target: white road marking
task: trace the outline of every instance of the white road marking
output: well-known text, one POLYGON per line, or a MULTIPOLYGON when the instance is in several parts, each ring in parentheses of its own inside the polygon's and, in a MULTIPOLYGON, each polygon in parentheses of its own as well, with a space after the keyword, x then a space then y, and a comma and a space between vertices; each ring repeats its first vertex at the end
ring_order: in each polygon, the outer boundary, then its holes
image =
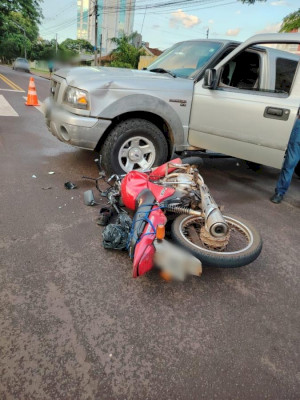
POLYGON ((20 91, 22 90, 8 89, 1 89, 0 87, 0 91, 4 91, 15 92, 20 93, 20 92, 24 93, 24 90, 20 91))
POLYGON ((0 116, 19 116, 17 112, 14 109, 8 102, 4 97, 3 95, 0 95, 0 116))
MULTIPOLYGON (((32 106, 35 108, 43 114, 44 114, 44 104, 43 102, 39 102, 39 106, 32 106)), ((22 97, 26 100, 27 100, 27 97, 25 96, 22 97)))

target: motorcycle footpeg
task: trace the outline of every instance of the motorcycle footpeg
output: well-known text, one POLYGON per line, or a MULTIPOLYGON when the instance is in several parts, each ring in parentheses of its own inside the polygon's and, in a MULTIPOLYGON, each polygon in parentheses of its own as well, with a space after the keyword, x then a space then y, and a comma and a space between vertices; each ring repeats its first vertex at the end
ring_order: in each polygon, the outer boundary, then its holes
POLYGON ((191 275, 200 276, 202 273, 202 266, 201 261, 186 251, 176 246, 170 242, 164 239, 165 240, 155 240, 153 244, 154 244, 155 250, 154 261, 156 266, 169 275, 174 279, 182 281, 186 278, 186 275, 191 275))

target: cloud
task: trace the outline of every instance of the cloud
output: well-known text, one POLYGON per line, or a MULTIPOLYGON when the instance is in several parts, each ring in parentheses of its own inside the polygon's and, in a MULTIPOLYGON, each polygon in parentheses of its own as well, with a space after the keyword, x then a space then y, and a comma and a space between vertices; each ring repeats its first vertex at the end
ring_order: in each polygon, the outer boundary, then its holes
POLYGON ((182 25, 186 28, 191 28, 196 25, 200 24, 201 21, 197 16, 188 14, 183 11, 180 9, 175 12, 171 13, 171 17, 169 23, 170 27, 173 28, 177 28, 177 27, 182 25))
POLYGON ((238 15, 241 14, 241 10, 238 10, 234 13, 238 15))
POLYGON ((265 33, 275 33, 279 32, 279 31, 281 27, 281 21, 280 23, 274 24, 270 24, 266 26, 261 30, 255 33, 260 33, 258 34, 265 33))
POLYGON ((156 24, 155 23, 152 27, 152 29, 159 29, 160 27, 160 25, 156 24))
POLYGON ((214 24, 214 20, 212 19, 211 18, 208 22, 208 24, 214 24))
POLYGON ((270 3, 272 7, 273 6, 286 6, 288 5, 287 1, 283 0, 276 0, 278 1, 274 1, 270 3))
POLYGON ((228 29, 226 32, 226 36, 237 36, 240 32, 240 28, 236 28, 234 29, 228 29))

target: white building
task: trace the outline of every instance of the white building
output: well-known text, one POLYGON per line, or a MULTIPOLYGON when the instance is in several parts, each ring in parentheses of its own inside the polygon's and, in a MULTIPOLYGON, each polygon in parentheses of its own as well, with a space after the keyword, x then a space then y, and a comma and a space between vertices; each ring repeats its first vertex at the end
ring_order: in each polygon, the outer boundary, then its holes
MULTIPOLYGON (((102 35, 102 44, 101 49, 102 55, 109 54, 114 49, 114 45, 110 40, 111 38, 120 36, 123 31, 126 35, 130 35, 133 31, 134 14, 135 0, 89 0, 89 15, 88 34, 88 39, 95 47, 95 2, 98 1, 98 30, 97 47, 99 48, 101 33, 102 35)), ((86 0, 77 0, 81 2, 86 0)))

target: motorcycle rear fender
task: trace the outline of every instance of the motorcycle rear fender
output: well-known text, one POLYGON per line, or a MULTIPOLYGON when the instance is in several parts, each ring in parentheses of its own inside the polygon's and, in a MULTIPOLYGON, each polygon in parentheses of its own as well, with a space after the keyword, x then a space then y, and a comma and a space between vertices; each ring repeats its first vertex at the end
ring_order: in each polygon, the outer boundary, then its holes
POLYGON ((152 210, 148 217, 153 226, 147 222, 139 241, 135 246, 133 264, 133 277, 135 278, 144 274, 152 269, 154 265, 154 256, 155 250, 153 245, 156 235, 152 228, 154 227, 156 232, 157 225, 161 224, 165 225, 167 221, 166 217, 162 211, 154 205, 152 210))

